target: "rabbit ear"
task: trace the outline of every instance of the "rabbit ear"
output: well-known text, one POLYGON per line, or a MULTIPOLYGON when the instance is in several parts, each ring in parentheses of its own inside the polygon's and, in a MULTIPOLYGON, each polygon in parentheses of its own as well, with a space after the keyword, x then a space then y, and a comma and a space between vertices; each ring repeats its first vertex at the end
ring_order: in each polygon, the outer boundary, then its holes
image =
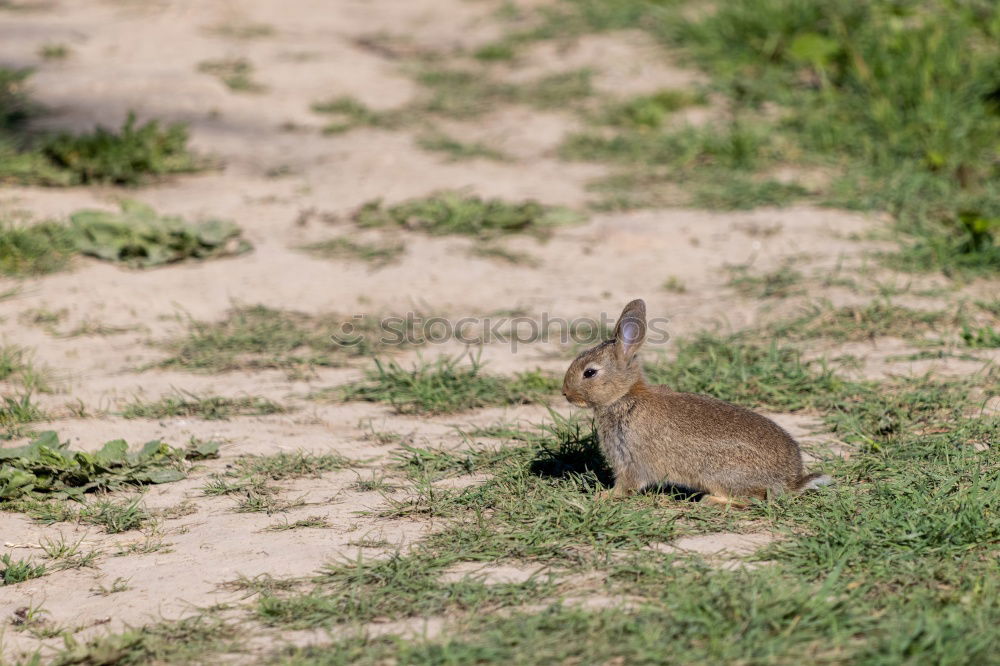
POLYGON ((637 299, 630 302, 624 309, 617 323, 615 331, 615 353, 619 360, 626 363, 630 361, 641 346, 645 338, 646 332, 646 319, 645 304, 643 300, 637 299))

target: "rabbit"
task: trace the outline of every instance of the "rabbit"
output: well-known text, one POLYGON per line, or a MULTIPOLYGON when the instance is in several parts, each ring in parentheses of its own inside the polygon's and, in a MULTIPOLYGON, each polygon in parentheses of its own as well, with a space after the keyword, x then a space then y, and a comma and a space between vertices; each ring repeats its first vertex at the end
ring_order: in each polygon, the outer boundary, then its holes
POLYGON ((703 502, 741 505, 739 498, 766 498, 771 494, 806 491, 831 483, 831 478, 820 474, 804 474, 799 445, 787 432, 770 419, 749 410, 706 395, 677 392, 663 385, 650 385, 645 379, 637 354, 646 337, 646 309, 643 299, 628 302, 617 322, 613 338, 579 354, 566 371, 562 393, 571 404, 594 409, 600 446, 614 474, 614 487, 600 496, 619 497, 640 491, 647 486, 667 482, 704 492, 703 502))

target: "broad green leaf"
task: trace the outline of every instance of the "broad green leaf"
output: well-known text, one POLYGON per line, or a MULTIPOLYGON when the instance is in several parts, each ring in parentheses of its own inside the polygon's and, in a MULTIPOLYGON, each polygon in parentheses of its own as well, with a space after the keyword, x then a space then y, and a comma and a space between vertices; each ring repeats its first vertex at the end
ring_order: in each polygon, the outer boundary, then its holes
POLYGON ((106 442, 101 450, 96 453, 94 457, 96 461, 106 464, 113 462, 124 462, 128 447, 125 440, 120 439, 106 442))

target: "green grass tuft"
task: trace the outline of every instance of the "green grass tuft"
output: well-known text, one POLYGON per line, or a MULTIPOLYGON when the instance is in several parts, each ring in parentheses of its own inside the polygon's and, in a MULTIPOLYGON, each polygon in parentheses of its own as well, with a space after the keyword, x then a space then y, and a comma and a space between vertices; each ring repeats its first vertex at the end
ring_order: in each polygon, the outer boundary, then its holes
POLYGON ((392 111, 376 111, 371 109, 357 99, 347 96, 340 96, 324 102, 319 102, 312 105, 312 110, 317 113, 334 116, 335 119, 324 128, 324 132, 328 134, 339 134, 358 127, 393 129, 399 126, 405 117, 403 113, 392 111))
POLYGON ((46 571, 45 565, 35 565, 29 560, 14 560, 8 552, 0 556, 0 586, 12 585, 45 575, 46 571))
POLYGON ((198 65, 198 71, 216 77, 233 92, 258 94, 266 91, 266 87, 253 80, 253 65, 247 60, 242 58, 225 59, 204 61, 198 65))
MULTIPOLYGON (((163 344, 172 356, 161 363, 165 367, 177 367, 204 372, 223 372, 244 369, 278 368, 296 372, 315 366, 341 366, 346 358, 363 355, 387 348, 389 344, 378 320, 372 317, 346 319, 336 315, 310 315, 256 305, 234 307, 222 321, 211 322, 188 321, 188 333, 163 344)), ((404 344, 412 331, 401 327, 398 344, 404 344)))
POLYGON ((486 199, 458 192, 446 191, 420 199, 415 199, 385 207, 380 199, 365 204, 353 214, 353 219, 359 226, 376 228, 390 226, 418 230, 434 235, 458 234, 485 237, 514 233, 530 233, 543 236, 550 232, 554 227, 579 221, 582 216, 565 208, 545 205, 534 201, 510 203, 497 199, 486 199))
POLYGON ((317 257, 329 259, 339 259, 344 258, 364 261, 375 267, 383 267, 397 260, 405 251, 405 244, 400 241, 364 242, 345 236, 335 238, 302 246, 298 248, 317 257))
POLYGON ((705 104, 705 96, 682 90, 667 89, 648 95, 642 95, 623 101, 609 104, 596 119, 601 124, 630 129, 661 129, 671 114, 686 107, 698 104, 705 104))
POLYGON ((158 419, 180 417, 189 417, 210 420, 226 420, 233 416, 256 415, 267 415, 286 412, 287 408, 266 398, 255 396, 245 396, 230 398, 221 396, 199 395, 183 391, 179 391, 172 395, 165 396, 158 401, 146 402, 136 399, 122 410, 122 416, 127 419, 158 419))
POLYGON ((433 362, 420 362, 408 371, 393 361, 385 362, 375 358, 375 368, 366 372, 366 380, 343 387, 340 392, 344 400, 360 400, 390 403, 398 413, 419 413, 432 414, 449 413, 486 406, 514 405, 541 401, 558 388, 560 382, 537 371, 526 371, 509 378, 485 374, 477 358, 471 358, 467 366, 460 365, 462 357, 441 357, 433 362))
MULTIPOLYGON (((20 178, 15 174, 10 174, 12 180, 51 185, 105 184, 138 185, 151 176, 198 171, 204 166, 187 149, 187 132, 183 125, 175 124, 162 129, 156 120, 137 126, 135 114, 130 114, 120 130, 116 132, 97 127, 92 133, 75 135, 64 132, 44 139, 34 150, 46 161, 45 166, 52 171, 51 177, 41 174, 20 178)), ((5 179, 5 170, 0 168, 0 180, 5 179)))
POLYGON ((418 136, 416 140, 418 146, 422 149, 447 155, 449 161, 460 161, 476 159, 485 159, 497 161, 506 161, 511 159, 503 153, 479 142, 463 142, 439 131, 433 131, 418 136))

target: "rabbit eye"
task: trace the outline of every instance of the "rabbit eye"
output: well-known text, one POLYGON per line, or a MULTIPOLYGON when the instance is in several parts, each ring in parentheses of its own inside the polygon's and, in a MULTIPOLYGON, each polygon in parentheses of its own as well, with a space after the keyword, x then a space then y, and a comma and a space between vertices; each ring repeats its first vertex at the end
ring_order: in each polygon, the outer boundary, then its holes
POLYGON ((597 369, 592 368, 588 368, 583 372, 583 376, 586 378, 590 378, 596 375, 597 373, 597 369))

